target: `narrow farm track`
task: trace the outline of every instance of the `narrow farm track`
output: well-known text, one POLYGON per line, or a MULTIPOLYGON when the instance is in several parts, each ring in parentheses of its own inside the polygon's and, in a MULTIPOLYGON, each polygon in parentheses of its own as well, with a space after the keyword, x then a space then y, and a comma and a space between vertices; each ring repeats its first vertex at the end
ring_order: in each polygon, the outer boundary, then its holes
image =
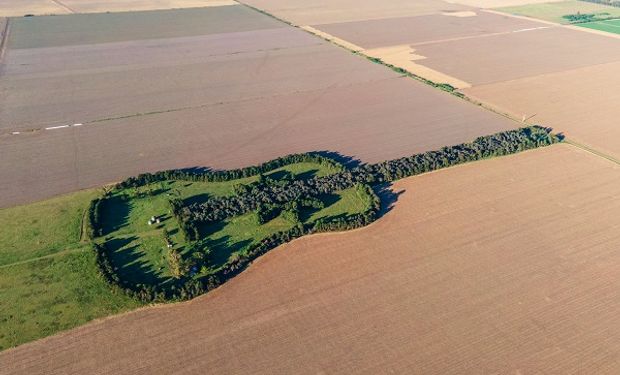
POLYGON ((70 7, 62 2, 58 0, 50 0, 54 3, 71 13, 78 13, 76 10, 70 7))
POLYGON ((43 256, 32 258, 25 260, 12 263, 3 265, 0 265, 0 269, 7 268, 14 266, 35 262, 40 260, 53 258, 73 253, 77 253, 85 250, 82 248, 76 248, 74 249, 69 249, 54 253, 43 256))
POLYGON ((620 165, 620 159, 619 159, 607 154, 593 148, 574 141, 569 139, 565 139, 563 142, 568 144, 588 152, 599 157, 610 161, 616 164, 620 165))

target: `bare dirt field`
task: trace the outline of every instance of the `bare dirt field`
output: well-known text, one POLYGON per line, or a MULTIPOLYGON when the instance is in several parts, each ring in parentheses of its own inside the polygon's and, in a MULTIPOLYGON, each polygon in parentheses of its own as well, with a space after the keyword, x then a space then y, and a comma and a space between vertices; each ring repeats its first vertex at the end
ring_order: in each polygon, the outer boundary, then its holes
POLYGON ((414 373, 437 374, 493 373, 618 373, 620 337, 620 278, 617 271, 620 260, 620 166, 565 144, 513 156, 485 161, 400 181, 393 188, 402 192, 393 210, 373 225, 356 231, 302 238, 264 256, 246 272, 213 293, 184 304, 146 309, 106 320, 1 353, 1 374, 132 373, 189 373, 207 371, 215 373, 414 373))
POLYGON ((310 25, 334 23, 398 17, 408 17, 429 14, 439 13, 443 11, 455 11, 470 10, 470 8, 460 5, 452 4, 439 0, 387 0, 383 1, 367 0, 248 0, 242 2, 267 12, 297 25, 310 25))
POLYGON ((611 62, 620 61, 620 49, 616 39, 568 29, 543 25, 539 29, 451 41, 413 46, 418 54, 426 56, 425 65, 437 70, 475 84, 484 84, 562 71, 611 62))
MULTIPOLYGON (((213 8, 164 10, 159 11, 71 15, 48 17, 32 17, 12 19, 9 46, 13 50, 81 45, 87 45, 120 42, 150 40, 219 34, 233 32, 251 31, 286 27, 286 25, 272 18, 263 16, 248 8, 238 5, 213 8)), ((82 58, 77 54, 73 59, 82 58)), ((129 56, 134 54, 123 51, 129 56)))
POLYGON ((0 17, 20 17, 29 14, 35 14, 39 15, 48 14, 66 14, 71 13, 70 10, 51 0, 0 0, 0 17))
POLYGON ((610 90, 611 87, 620 87, 620 62, 615 62, 545 75, 481 86, 463 90, 467 95, 512 113, 516 116, 534 116, 531 122, 539 122, 570 135, 575 140, 620 159, 620 129, 618 122, 620 111, 618 104, 620 97, 618 90, 610 90))
POLYGON ((481 36, 497 33, 502 33, 540 26, 540 23, 483 12, 472 12, 469 16, 463 17, 452 16, 453 12, 445 12, 431 15, 351 22, 315 25, 313 27, 368 49, 404 44, 414 45, 412 44, 435 42, 453 39, 481 36))
POLYGON ((378 81, 358 82, 300 93, 295 92, 171 112, 106 121, 90 125, 16 135, 6 135, 1 138, 0 156, 4 162, 0 164, 0 207, 40 199, 63 193, 115 181, 138 173, 178 167, 207 166, 217 168, 239 167, 258 163, 291 153, 322 150, 334 151, 370 162, 374 162, 472 140, 478 136, 516 127, 515 123, 409 79, 394 77, 378 81))
POLYGON ((26 15, 55 15, 77 13, 139 11, 161 9, 204 7, 232 5, 237 3, 232 0, 107 0, 103 1, 93 0, 0 0, 0 17, 20 17, 26 15))
POLYGON ((530 4, 536 4, 562 1, 564 0, 446 0, 451 3, 465 5, 473 7, 484 8, 492 8, 512 6, 518 6, 530 4))
MULTIPOLYGON (((85 33, 84 39, 92 44, 76 44, 77 36, 66 35, 67 22, 41 21, 41 30, 56 30, 42 40, 33 40, 24 24, 11 32, 11 41, 0 81, 0 166, 0 206, 22 203, 118 180, 133 174, 166 168, 204 166, 218 168, 237 167, 264 161, 293 152, 326 150, 338 152, 367 161, 377 161, 471 140, 477 136, 517 127, 518 124, 397 74, 302 31, 240 6, 208 8, 204 27, 197 16, 187 22, 188 32, 174 24, 185 17, 185 11, 148 12, 144 27, 112 32, 104 41, 98 35, 85 33), (130 40, 132 34, 143 35, 155 26, 154 13, 171 24, 151 36, 162 39, 130 40), (230 22, 238 19, 241 32, 230 32, 230 22)), ((90 15, 61 16, 79 27, 88 23, 81 19, 90 15)), ((140 24, 141 13, 133 13, 134 24, 140 24)), ((100 16, 123 18, 120 13, 100 16)))

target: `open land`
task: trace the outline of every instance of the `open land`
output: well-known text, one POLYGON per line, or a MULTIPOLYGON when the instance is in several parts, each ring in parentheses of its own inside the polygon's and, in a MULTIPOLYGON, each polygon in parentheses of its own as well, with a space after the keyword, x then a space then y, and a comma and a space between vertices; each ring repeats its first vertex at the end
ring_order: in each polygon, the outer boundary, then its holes
POLYGON ((580 14, 583 15, 591 14, 601 18, 620 17, 620 8, 578 0, 568 0, 556 2, 528 4, 520 6, 499 8, 495 10, 502 12, 544 20, 557 23, 566 24, 571 22, 564 16, 580 14))
POLYGON ((92 0, 0 0, 0 17, 20 17, 26 15, 56 15, 78 13, 93 13, 139 11, 162 9, 170 9, 202 7, 223 6, 237 4, 232 0, 106 0, 104 1, 92 0))
POLYGON ((590 147, 617 158, 620 154, 620 128, 617 123, 619 113, 617 105, 620 95, 617 90, 609 90, 620 85, 620 78, 617 73, 620 68, 620 62, 592 66, 568 71, 474 87, 463 91, 469 96, 499 108, 509 108, 514 116, 534 116, 531 121, 546 124, 558 124, 557 129, 562 131, 590 147))
POLYGON ((7 364, 0 373, 133 372, 192 372, 207 368, 218 373, 318 373, 352 373, 401 372, 455 374, 478 372, 521 373, 540 371, 555 373, 618 373, 617 348, 620 336, 618 311, 620 280, 617 274, 620 216, 620 176, 617 165, 566 144, 507 157, 475 163, 396 182, 393 189, 402 193, 392 211, 371 226, 352 232, 312 236, 291 242, 261 258, 256 265, 213 293, 184 304, 142 310, 94 323, 66 333, 1 353, 0 360, 7 364))
POLYGON ((114 292, 100 276, 95 261, 95 254, 85 240, 83 230, 84 213, 90 202, 99 192, 92 190, 87 190, 28 205, 0 210, 0 225, 4 228, 0 233, 0 297, 3 302, 0 308, 0 348, 4 349, 80 325, 97 318, 133 309, 141 305, 138 301, 114 292))
MULTIPOLYGON (((614 20, 572 25, 562 25, 476 8, 484 4, 470 4, 458 10, 443 9, 438 0, 433 8, 427 3, 427 12, 410 15, 385 15, 371 19, 347 19, 340 21, 334 20, 309 6, 296 8, 298 13, 305 9, 317 16, 305 28, 340 45, 435 82, 448 84, 479 102, 511 116, 553 128, 580 143, 599 150, 613 158, 620 159, 620 143, 614 123, 620 113, 608 84, 615 79, 613 69, 620 60, 619 36, 601 30, 616 31, 614 20), (597 90, 606 94, 596 95, 597 90)), ((523 9, 537 9, 551 17, 556 17, 565 9, 571 9, 569 2, 553 2, 546 4, 534 1, 526 1, 523 9)), ((280 9, 277 1, 254 0, 251 5, 265 5, 264 11, 277 13, 280 9)), ((588 3, 578 2, 577 6, 590 7, 588 3)), ((329 5, 321 5, 321 10, 331 9, 329 5)), ((385 6, 389 8, 397 2, 388 2, 385 6)))
POLYGON ((199 10, 190 18, 185 10, 137 13, 131 15, 117 14, 38 17, 14 21, 0 79, 0 156, 5 162, 0 165, 0 207, 18 204, 115 181, 141 172, 183 167, 206 166, 220 169, 250 165, 291 153, 322 150, 335 151, 370 163, 454 144, 514 127, 518 124, 388 70, 311 35, 241 6, 223 6, 199 10), (82 17, 99 22, 96 33, 88 32, 90 25, 82 17), (158 24, 168 24, 152 34, 153 39, 144 39, 158 24), (71 31, 84 30, 84 37, 71 31), (143 16, 145 28, 138 27, 143 16), (209 23, 200 22, 202 14, 209 23))
MULTIPOLYGON (((0 349, 5 349, 77 326, 91 320, 134 308, 145 304, 121 293, 104 280, 95 261, 95 254, 89 241, 88 208, 91 200, 102 195, 101 191, 85 190, 44 201, 0 210, 0 223, 5 229, 0 236, 0 295, 4 302, 0 312, 0 349)), ((237 255, 241 255, 251 245, 279 231, 287 230, 295 225, 286 215, 281 214, 262 224, 257 223, 253 212, 228 220, 224 223, 211 223, 204 228, 206 245, 199 249, 189 244, 179 230, 177 219, 170 217, 169 195, 173 194, 188 203, 199 203, 211 197, 232 196, 237 184, 254 184, 259 176, 222 182, 163 181, 141 187, 118 190, 109 195, 101 212, 102 236, 95 241, 108 247, 111 260, 121 278, 134 284, 165 285, 175 284, 178 270, 169 260, 169 251, 179 254, 181 262, 200 258, 204 268, 196 271, 195 279, 211 273, 237 255), (152 214, 162 219, 162 224, 146 225, 152 214), (169 247, 164 246, 163 231, 167 232, 169 247)), ((369 208, 371 198, 362 189, 350 188, 319 198, 326 205, 322 208, 300 210, 300 219, 304 224, 363 212, 369 208)), ((328 175, 340 171, 336 166, 310 162, 299 162, 272 170, 264 177, 275 179, 287 176, 304 179, 328 175)))
POLYGON ((251 0, 242 2, 253 7, 266 11, 275 16, 299 26, 306 25, 346 22, 397 17, 413 16, 436 13, 440 11, 455 11, 468 10, 468 7, 437 0, 418 0, 414 1, 404 0, 377 1, 367 0, 251 0))

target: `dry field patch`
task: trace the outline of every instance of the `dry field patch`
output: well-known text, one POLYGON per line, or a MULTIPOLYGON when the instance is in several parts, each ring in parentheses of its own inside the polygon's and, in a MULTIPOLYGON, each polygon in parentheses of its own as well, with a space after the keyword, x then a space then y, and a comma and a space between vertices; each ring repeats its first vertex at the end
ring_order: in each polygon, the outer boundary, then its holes
POLYGON ((187 8, 206 7, 221 6, 239 4, 233 0, 107 0, 103 1, 99 0, 63 0, 59 1, 49 0, 0 0, 0 17, 20 17, 26 15, 58 15, 76 13, 93 13, 116 12, 138 11, 187 8))
POLYGON ((535 4, 565 1, 563 0, 445 0, 451 3, 464 5, 473 7, 482 8, 493 8, 513 6, 519 6, 531 4, 535 4))
POLYGON ((1 374, 40 373, 190 373, 206 369, 218 373, 415 373, 448 374, 479 373, 617 373, 620 369, 616 356, 620 338, 620 277, 618 273, 620 237, 620 166, 565 144, 481 162, 398 181, 393 190, 402 192, 392 211, 369 227, 350 232, 304 237, 267 254, 241 275, 214 292, 184 304, 142 310, 101 321, 0 354, 1 374))
POLYGON ((552 127, 557 132, 564 132, 569 137, 607 154, 620 158, 620 127, 618 126, 620 93, 609 88, 620 86, 620 62, 598 65, 562 72, 479 86, 463 90, 466 95, 489 104, 504 112, 508 112, 519 118, 534 116, 530 121, 552 127))
POLYGON ((60 14, 65 14, 72 13, 68 9, 58 4, 51 0, 0 0, 0 17, 21 17, 28 14, 37 15, 60 14))
POLYGON ((620 61, 620 50, 617 46, 617 39, 602 37, 594 34, 567 29, 562 27, 540 26, 534 29, 476 38, 472 38, 428 44, 419 44, 414 47, 417 53, 427 57, 424 64, 433 69, 469 82, 474 86, 563 71, 600 64, 620 61))
POLYGON ((260 163, 292 152, 335 151, 370 162, 388 159, 468 141, 478 136, 518 127, 515 123, 397 74, 316 37, 241 6, 226 6, 205 9, 103 14, 38 17, 15 24, 0 83, 0 156, 5 162, 0 164, 0 207, 27 202, 119 180, 146 171, 185 167, 233 168, 260 163), (98 29, 103 34, 88 33, 89 20, 99 19, 98 29))
POLYGON ((501 15, 478 11, 467 11, 468 17, 456 17, 447 14, 459 14, 459 12, 406 17, 315 25, 313 27, 367 49, 379 48, 407 44, 411 45, 429 43, 440 43, 444 41, 481 37, 541 26, 538 22, 501 15))
POLYGON ((239 4, 233 0, 62 0, 62 2, 78 13, 91 13, 114 12, 141 11, 164 9, 196 8, 201 7, 213 7, 239 4))
POLYGON ((387 0, 383 1, 365 0, 250 0, 242 2, 257 8, 297 25, 311 25, 358 21, 364 20, 414 16, 439 13, 449 11, 467 11, 471 8, 438 0, 387 0))

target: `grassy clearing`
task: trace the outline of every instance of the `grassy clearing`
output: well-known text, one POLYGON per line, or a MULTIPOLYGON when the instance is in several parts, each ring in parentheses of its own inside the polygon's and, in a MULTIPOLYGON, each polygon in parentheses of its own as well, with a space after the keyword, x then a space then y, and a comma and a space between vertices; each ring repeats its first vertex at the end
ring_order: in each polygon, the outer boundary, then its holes
POLYGON ((521 6, 497 8, 496 10, 511 14, 529 17, 553 22, 563 24, 568 24, 572 22, 564 17, 570 15, 583 14, 591 14, 601 18, 609 18, 620 17, 620 8, 611 7, 606 5, 590 3, 577 0, 571 0, 567 1, 557 2, 523 5, 521 6))
MULTIPOLYGON (((107 202, 103 210, 104 241, 111 252, 112 263, 117 267, 118 276, 135 284, 165 284, 173 282, 174 273, 169 262, 169 253, 171 249, 185 257, 191 256, 194 251, 185 240, 170 209, 169 198, 174 195, 181 198, 187 203, 202 203, 210 197, 230 196, 234 194, 234 186, 240 184, 248 184, 257 180, 258 176, 224 182, 206 182, 164 181, 137 188, 126 189, 116 193, 107 202), (148 220, 155 215, 162 221, 155 225, 149 225, 148 220), (164 232, 169 234, 171 246, 169 251, 164 232)), ((276 232, 290 228, 290 224, 276 222, 253 226, 243 217, 233 219, 230 223, 218 225, 223 230, 207 241, 208 247, 233 249, 233 253, 254 241, 248 239, 261 239, 276 232)), ((322 164, 306 162, 291 164, 274 170, 264 175, 278 178, 285 174, 290 174, 296 179, 304 179, 323 176, 338 172, 337 168, 322 164)), ((227 261, 222 252, 216 252, 217 263, 227 261)), ((210 232, 214 233, 215 229, 209 228, 210 232)))
POLYGON ((74 247, 80 242, 82 215, 91 201, 97 194, 97 190, 87 190, 28 205, 4 209, 0 209, 0 256, 0 266, 48 255, 74 247))
POLYGON ((613 20, 609 20, 593 22, 582 23, 577 26, 592 29, 616 34, 620 34, 620 19, 613 20))
MULTIPOLYGON (((284 213, 263 225, 259 224, 255 213, 251 212, 219 223, 213 223, 202 230, 207 239, 206 244, 210 251, 212 267, 210 271, 216 270, 231 258, 244 253, 249 246, 261 240, 278 232, 289 230, 293 227, 294 223, 286 219, 284 213)), ((325 207, 321 209, 306 209, 301 212, 300 219, 302 223, 311 223, 321 219, 333 219, 364 212, 368 209, 371 203, 371 198, 360 188, 349 188, 330 195, 325 195, 319 198, 324 202, 325 207)))
POLYGON ((78 326, 91 320, 138 307, 140 303, 122 294, 114 294, 106 283, 99 275, 95 263, 94 254, 88 246, 51 257, 3 267, 0 272, 0 344, 0 350, 8 348, 78 326))
POLYGON ((95 190, 88 190, 28 205, 0 210, 0 224, 4 228, 0 233, 0 328, 0 350, 75 327, 93 319, 134 308, 140 304, 122 295, 115 295, 98 273, 93 254, 87 244, 80 242, 82 218, 90 200, 99 193, 95 190))
MULTIPOLYGON (((0 282, 0 350, 8 348, 78 326, 93 319, 137 308, 141 303, 120 293, 115 293, 99 275, 92 251, 87 243, 81 239, 84 215, 91 200, 100 194, 99 190, 91 189, 31 204, 0 210, 0 282)), ((167 194, 146 195, 127 201, 117 199, 107 208, 105 228, 118 248, 116 259, 121 266, 119 272, 130 280, 145 282, 160 282, 170 277, 162 234, 163 227, 170 231, 175 250, 186 252, 185 243, 178 230, 176 220, 168 215, 158 227, 148 226, 147 222, 150 216, 169 213, 167 194)), ((147 187, 163 193, 171 193, 193 202, 200 202, 210 196, 226 196, 234 193, 233 186, 237 183, 250 183, 258 178, 254 177, 231 182, 167 182, 147 187)), ((275 175, 287 172, 300 179, 327 175, 338 171, 331 166, 309 163, 299 163, 271 171, 268 175, 275 175)), ((278 228, 271 224, 260 229, 267 234, 278 228)), ((132 191, 135 196, 147 191, 132 191)))

